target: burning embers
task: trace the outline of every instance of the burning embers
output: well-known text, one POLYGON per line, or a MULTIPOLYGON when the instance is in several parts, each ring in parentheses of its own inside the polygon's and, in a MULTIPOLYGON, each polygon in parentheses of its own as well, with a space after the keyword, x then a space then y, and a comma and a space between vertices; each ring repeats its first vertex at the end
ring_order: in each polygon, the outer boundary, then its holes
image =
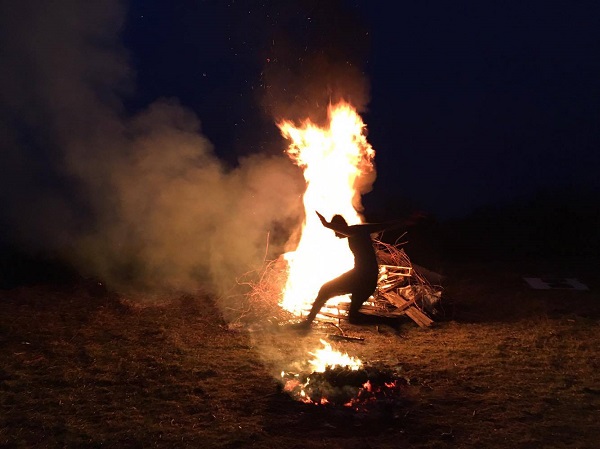
POLYGON ((363 410, 372 405, 383 402, 396 401, 400 398, 401 387, 406 385, 406 380, 396 377, 392 372, 371 367, 364 366, 360 360, 350 356, 334 350, 326 341, 321 340, 323 347, 311 354, 314 358, 307 363, 313 371, 309 373, 297 373, 281 372, 283 390, 299 401, 315 405, 342 406, 357 410, 363 410))

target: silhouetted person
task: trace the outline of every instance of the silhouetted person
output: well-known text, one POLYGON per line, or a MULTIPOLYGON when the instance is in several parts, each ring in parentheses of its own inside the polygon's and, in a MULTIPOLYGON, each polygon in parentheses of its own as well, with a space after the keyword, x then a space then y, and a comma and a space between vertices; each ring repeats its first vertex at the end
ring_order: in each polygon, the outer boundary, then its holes
POLYGON ((374 292, 378 281, 379 269, 371 234, 407 224, 409 220, 401 220, 392 222, 371 224, 367 223, 349 226, 344 218, 340 215, 334 215, 330 222, 317 212, 322 224, 326 227, 333 230, 338 238, 348 238, 349 247, 354 256, 354 267, 347 272, 325 283, 320 289, 309 314, 305 320, 296 327, 300 329, 308 329, 320 310, 330 298, 341 295, 351 294, 351 302, 349 312, 349 322, 355 324, 366 323, 371 317, 358 311, 374 292))

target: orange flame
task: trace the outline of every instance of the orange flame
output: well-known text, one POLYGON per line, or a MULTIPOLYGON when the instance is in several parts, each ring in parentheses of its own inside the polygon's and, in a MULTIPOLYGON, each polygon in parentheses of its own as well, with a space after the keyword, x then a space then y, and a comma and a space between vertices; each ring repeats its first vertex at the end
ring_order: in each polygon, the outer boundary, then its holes
POLYGON ((310 353, 314 358, 308 362, 312 368, 313 372, 324 372, 327 368, 346 367, 352 370, 357 370, 362 367, 362 362, 360 360, 345 353, 342 353, 333 349, 332 346, 325 341, 320 339, 323 348, 315 350, 315 352, 310 353))
MULTIPOLYGON (((314 358, 308 361, 313 373, 320 373, 325 372, 328 368, 333 369, 337 367, 347 368, 353 371, 359 370, 362 366, 362 361, 359 359, 333 349, 331 345, 322 339, 320 341, 323 347, 310 353, 314 358)), ((286 380, 284 387, 284 391, 291 393, 296 392, 297 399, 306 403, 316 403, 306 394, 306 389, 311 379, 307 379, 305 383, 300 382, 297 378, 290 379, 286 379, 288 375, 284 370, 281 374, 282 379, 286 380)), ((319 400, 318 404, 324 405, 329 402, 327 398, 323 397, 319 400)))
POLYGON ((278 124, 283 136, 291 141, 286 154, 302 169, 306 182, 306 189, 303 199, 306 216, 297 250, 284 254, 290 270, 280 305, 285 309, 299 316, 310 307, 322 284, 351 269, 353 265, 353 258, 346 239, 337 239, 332 231, 323 227, 315 212, 319 212, 329 220, 334 214, 341 214, 350 225, 362 222, 357 210, 361 210, 361 183, 366 175, 374 175, 374 151, 366 139, 364 123, 354 108, 346 103, 342 102, 335 105, 330 105, 328 110, 329 124, 325 127, 319 127, 307 119, 299 127, 287 120, 278 124))

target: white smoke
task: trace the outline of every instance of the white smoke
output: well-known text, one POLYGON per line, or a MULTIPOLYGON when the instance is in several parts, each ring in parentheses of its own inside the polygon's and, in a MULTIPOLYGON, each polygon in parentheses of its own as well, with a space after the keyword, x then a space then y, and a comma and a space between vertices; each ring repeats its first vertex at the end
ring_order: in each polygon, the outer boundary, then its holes
POLYGON ((205 287, 217 292, 226 289, 239 274, 260 264, 265 255, 267 234, 272 238, 270 249, 275 252, 283 246, 285 231, 300 219, 301 174, 284 155, 257 155, 243 159, 236 168, 228 167, 215 156, 212 145, 201 132, 201 119, 174 99, 160 99, 131 118, 125 112, 119 99, 134 87, 133 74, 118 36, 124 20, 124 6, 117 0, 88 1, 80 0, 27 0, 16 2, 0 0, 1 60, 0 126, 2 178, 0 182, 0 202, 3 212, 0 222, 12 240, 33 250, 52 250, 69 257, 83 273, 96 276, 118 287, 129 283, 184 290, 205 287))

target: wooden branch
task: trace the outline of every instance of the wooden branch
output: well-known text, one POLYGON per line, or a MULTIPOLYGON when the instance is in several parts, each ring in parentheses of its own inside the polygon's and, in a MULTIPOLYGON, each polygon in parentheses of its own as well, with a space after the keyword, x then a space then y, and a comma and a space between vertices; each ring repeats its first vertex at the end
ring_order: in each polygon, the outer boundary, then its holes
POLYGON ((361 342, 365 340, 365 338, 361 337, 355 337, 343 335, 332 334, 328 334, 328 338, 333 340, 337 340, 356 341, 361 341, 361 342))
POLYGON ((416 306, 414 300, 408 301, 403 298, 396 293, 390 292, 388 293, 384 293, 383 296, 400 309, 400 311, 404 313, 414 321, 421 327, 428 327, 432 325, 433 321, 419 309, 416 306))

